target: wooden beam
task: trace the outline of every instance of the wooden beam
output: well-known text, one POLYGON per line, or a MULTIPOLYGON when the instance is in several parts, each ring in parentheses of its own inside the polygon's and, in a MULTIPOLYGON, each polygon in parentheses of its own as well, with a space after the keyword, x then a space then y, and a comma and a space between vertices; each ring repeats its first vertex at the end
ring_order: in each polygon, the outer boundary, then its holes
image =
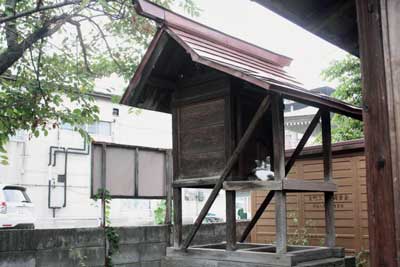
POLYGON ((302 192, 336 192, 337 188, 336 184, 331 181, 325 182, 313 181, 297 179, 284 179, 281 181, 228 181, 224 182, 223 188, 228 191, 279 191, 302 192))
POLYGON ((216 184, 201 211, 189 233, 187 238, 183 246, 183 249, 187 249, 191 243, 194 237, 211 207, 223 185, 223 183, 230 172, 237 162, 240 154, 247 144, 255 129, 258 124, 262 119, 264 115, 268 109, 270 105, 270 100, 269 96, 266 96, 261 103, 258 109, 245 132, 231 156, 228 161, 225 167, 217 184, 216 184))
MULTIPOLYGON (((284 138, 284 132, 283 97, 280 95, 272 95, 272 103, 271 107, 272 111, 272 121, 273 143, 273 163, 274 169, 275 181, 282 181, 285 177, 285 162, 284 145, 285 147, 284 138)), ((275 191, 275 204, 276 238, 276 251, 278 254, 287 253, 287 242, 286 197, 286 192, 280 191, 275 191)))
POLYGON ((400 6, 398 0, 356 0, 362 73, 363 93, 363 107, 365 142, 366 146, 365 150, 367 173, 366 181, 367 185, 369 243, 370 249, 370 266, 385 266, 396 267, 400 266, 400 147, 400 64, 400 15, 400 6))
POLYGON ((198 178, 182 179, 175 180, 172 185, 173 187, 192 188, 213 188, 218 181, 219 177, 220 176, 217 176, 213 177, 206 177, 204 178, 200 177, 198 178))
MULTIPOLYGON (((331 136, 331 121, 330 112, 327 110, 323 110, 321 117, 322 125, 321 123, 322 133, 323 159, 324 174, 324 178, 325 182, 332 182, 332 159, 331 136)), ((325 245, 329 247, 334 247, 336 238, 335 226, 334 205, 334 192, 325 192, 324 196, 325 202, 325 218, 326 232, 325 245)))
MULTIPOLYGON (((309 138, 312 134, 320 119, 321 114, 320 109, 311 122, 309 126, 306 130, 302 138, 293 153, 291 157, 286 164, 285 169, 285 177, 289 173, 295 162, 295 161, 303 149, 309 138)), ((274 191, 270 191, 265 198, 257 210, 253 217, 249 223, 246 227, 239 241, 244 242, 247 238, 251 231, 254 227, 259 219, 260 218, 272 199, 275 193, 274 191)))
POLYGON ((255 180, 253 181, 226 181, 223 186, 224 190, 229 191, 247 191, 260 190, 265 191, 274 190, 278 191, 283 189, 281 181, 261 181, 255 180))
POLYGON ((310 123, 310 124, 304 133, 296 148, 290 158, 287 162, 285 168, 285 173, 287 176, 293 166, 298 156, 299 156, 310 137, 314 131, 320 120, 321 114, 321 110, 318 110, 314 117, 310 123))

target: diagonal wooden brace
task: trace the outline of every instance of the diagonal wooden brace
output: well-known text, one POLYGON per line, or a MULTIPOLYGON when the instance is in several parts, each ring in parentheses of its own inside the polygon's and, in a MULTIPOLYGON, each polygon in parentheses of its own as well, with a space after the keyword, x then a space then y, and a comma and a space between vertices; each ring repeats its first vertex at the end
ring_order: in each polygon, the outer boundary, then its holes
POLYGON ((241 153, 246 146, 252 135, 256 127, 261 120, 271 104, 269 96, 266 96, 261 103, 257 111, 251 121, 249 125, 229 159, 218 181, 215 185, 210 195, 198 216, 187 237, 183 245, 182 249, 187 249, 190 245, 193 239, 200 227, 203 221, 222 188, 223 183, 237 162, 241 153))
MULTIPOLYGON (((319 110, 314 117, 309 126, 306 130, 302 138, 298 144, 290 159, 286 162, 285 171, 286 176, 289 173, 297 158, 300 154, 319 122, 321 117, 321 110, 319 110)), ((273 198, 275 194, 275 191, 270 191, 265 198, 257 210, 252 219, 247 226, 238 242, 244 242, 247 238, 251 231, 254 227, 273 198)))

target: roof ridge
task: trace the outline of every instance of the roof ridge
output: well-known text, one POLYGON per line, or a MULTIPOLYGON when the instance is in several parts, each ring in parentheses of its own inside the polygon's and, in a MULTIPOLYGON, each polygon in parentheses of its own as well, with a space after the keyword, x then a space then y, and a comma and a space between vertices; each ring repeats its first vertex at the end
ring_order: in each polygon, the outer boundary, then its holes
POLYGON ((167 27, 175 28, 191 34, 195 33, 208 40, 228 47, 232 49, 263 61, 268 61, 282 67, 289 66, 293 59, 261 47, 220 31, 181 15, 146 0, 135 0, 135 8, 137 13, 143 16, 164 24, 167 27))

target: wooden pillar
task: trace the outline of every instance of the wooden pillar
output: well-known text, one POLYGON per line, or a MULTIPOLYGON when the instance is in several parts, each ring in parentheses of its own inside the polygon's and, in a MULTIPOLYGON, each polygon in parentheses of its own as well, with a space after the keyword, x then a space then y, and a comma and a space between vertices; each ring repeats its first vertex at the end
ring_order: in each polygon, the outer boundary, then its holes
MULTIPOLYGON (((285 176, 288 175, 296 160, 306 144, 320 120, 321 114, 320 109, 315 116, 306 130, 303 136, 299 142, 295 150, 290 158, 286 163, 285 170, 285 176)), ((249 223, 246 227, 239 241, 244 242, 251 231, 256 224, 271 201, 275 194, 275 191, 270 191, 265 198, 261 204, 258 208, 253 217, 249 223)))
MULTIPOLYGON (((284 133, 284 124, 283 109, 284 105, 282 96, 278 95, 272 95, 272 106, 271 104, 272 111, 273 152, 273 164, 274 168, 275 180, 278 181, 285 179, 285 174, 284 133)), ((287 253, 287 238, 286 197, 286 193, 282 191, 275 191, 275 207, 276 229, 276 253, 287 253)))
POLYGON ((166 189, 166 209, 165 220, 165 224, 168 225, 169 232, 168 239, 168 245, 171 246, 172 244, 172 230, 171 232, 172 226, 172 198, 173 200, 172 191, 172 165, 171 167, 172 160, 172 156, 171 151, 166 151, 165 154, 165 161, 166 189))
MULTIPOLYGON (((331 121, 330 112, 327 110, 323 110, 321 116, 322 126, 321 124, 322 132, 323 160, 324 172, 324 178, 325 182, 332 182, 332 164, 331 131, 331 121)), ((334 247, 335 245, 336 234, 335 229, 335 221, 334 210, 335 212, 334 203, 334 192, 324 192, 325 208, 325 219, 326 231, 325 246, 330 247, 334 247)))
POLYGON ((227 244, 226 248, 227 250, 232 251, 236 249, 236 202, 235 204, 236 198, 236 192, 234 191, 226 191, 226 240, 227 244))
MULTIPOLYGON (((173 188, 173 214, 174 222, 173 220, 174 226, 174 248, 182 248, 182 188, 173 188)), ((178 170, 179 170, 178 162, 179 140, 178 136, 179 126, 178 127, 179 121, 179 113, 176 107, 173 107, 172 112, 173 134, 173 148, 172 152, 173 160, 173 171, 172 169, 173 177, 173 181, 177 180, 179 176, 178 170)))
MULTIPOLYGON (((226 162, 228 162, 233 152, 236 145, 235 130, 235 125, 233 117, 236 117, 235 108, 235 99, 232 88, 231 89, 229 95, 225 96, 225 152, 226 162)), ((236 191, 225 191, 226 211, 226 250, 230 251, 234 251, 236 248, 236 191)), ((237 174, 237 165, 233 167, 229 177, 225 178, 230 181, 232 176, 237 174)))
POLYGON ((182 189, 180 188, 174 188, 173 191, 173 197, 174 217, 174 247, 179 249, 182 245, 182 189))
POLYGON ((370 257, 370 266, 400 266, 400 62, 400 2, 396 0, 356 0, 357 11, 360 53, 362 72, 363 94, 363 116, 365 124, 365 149, 367 173, 368 212, 370 257))

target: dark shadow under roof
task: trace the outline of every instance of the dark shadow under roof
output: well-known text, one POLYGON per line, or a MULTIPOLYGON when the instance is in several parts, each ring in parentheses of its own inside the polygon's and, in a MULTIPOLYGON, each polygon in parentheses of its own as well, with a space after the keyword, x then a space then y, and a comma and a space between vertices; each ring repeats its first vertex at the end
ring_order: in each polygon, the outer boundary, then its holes
POLYGON ((320 37, 356 56, 359 56, 358 33, 356 7, 355 0, 252 0, 267 8, 272 11, 320 37))

